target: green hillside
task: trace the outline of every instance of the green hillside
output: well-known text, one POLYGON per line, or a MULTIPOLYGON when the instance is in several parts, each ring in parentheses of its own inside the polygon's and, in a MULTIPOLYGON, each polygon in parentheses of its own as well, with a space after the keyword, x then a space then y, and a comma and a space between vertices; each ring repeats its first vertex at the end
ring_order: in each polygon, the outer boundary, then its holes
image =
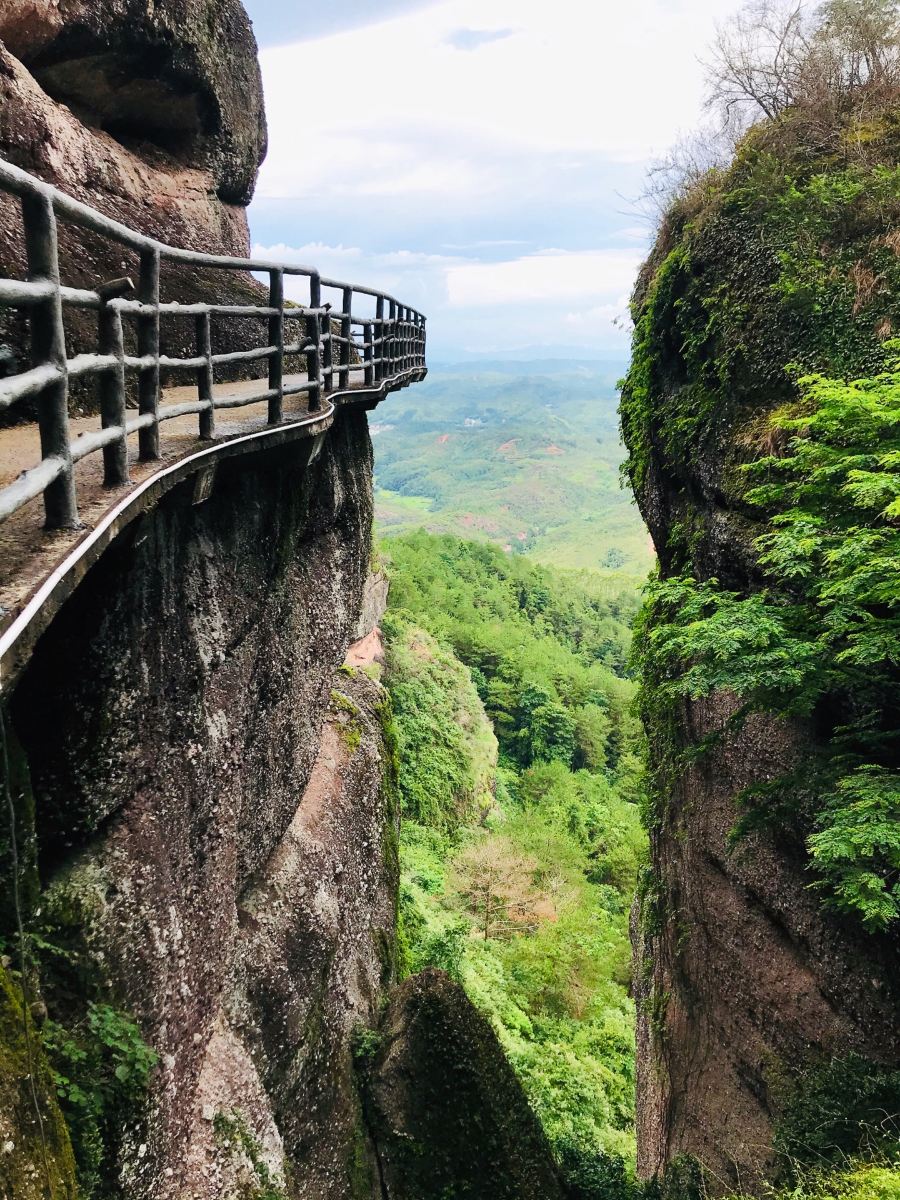
POLYGON ((401 841, 401 942, 408 972, 435 965, 455 976, 493 1024, 547 1134, 575 1198, 601 1200, 628 1195, 627 1166, 634 1154, 634 1008, 629 992, 628 912, 645 843, 636 800, 641 787, 636 724, 631 712, 633 685, 624 675, 635 597, 585 575, 555 571, 488 545, 418 531, 386 542, 383 549, 392 581, 391 605, 384 622, 388 653, 386 680, 393 706, 403 823, 401 841))
POLYGON ((599 364, 570 365, 553 363, 479 371, 447 368, 433 370, 424 384, 393 398, 372 427, 376 458, 376 510, 382 532, 388 536, 417 527, 491 541, 512 553, 525 553, 541 562, 564 567, 616 570, 642 579, 652 563, 652 547, 630 494, 620 487, 619 465, 625 455, 619 438, 615 382, 619 372, 599 364))

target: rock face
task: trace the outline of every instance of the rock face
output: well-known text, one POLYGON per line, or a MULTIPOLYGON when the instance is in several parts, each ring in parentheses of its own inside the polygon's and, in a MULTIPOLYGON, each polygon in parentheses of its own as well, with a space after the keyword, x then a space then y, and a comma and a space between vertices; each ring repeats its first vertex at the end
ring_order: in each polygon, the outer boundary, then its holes
MULTIPOLYGON (((83 178, 89 162, 83 158, 80 179, 67 152, 87 149, 89 137, 95 149, 113 153, 116 146, 149 158, 159 171, 179 162, 209 173, 217 197, 226 204, 247 205, 252 197, 257 170, 266 148, 265 120, 255 42, 247 16, 238 0, 161 0, 157 4, 141 0, 11 0, 0 17, 0 41, 28 72, 46 97, 42 106, 38 96, 17 115, 8 114, 4 140, 25 158, 18 164, 36 171, 52 169, 62 185, 115 185, 95 162, 95 179, 83 178), (56 117, 43 137, 36 137, 39 104, 45 117, 56 117)), ((131 195, 132 205, 144 197, 131 195)))
MULTIPOLYGON (((427 1200, 428 1196, 552 1200, 563 1195, 545 1138, 489 1024, 439 971, 396 984, 399 801, 388 695, 361 667, 379 652, 375 603, 365 613, 372 522, 371 449, 364 414, 346 410, 318 445, 299 443, 220 462, 210 497, 196 505, 190 481, 138 518, 91 569, 39 643, 10 701, 6 721, 30 926, 40 934, 31 1006, 48 1019, 34 1039, 40 1105, 50 1142, 52 1200, 73 1200, 72 1150, 82 1189, 124 1200, 427 1200), (51 1067, 78 1089, 53 1103, 42 1042, 51 1067), (127 1086, 152 1050, 145 1085, 127 1086), (81 1106, 81 1094, 99 1097, 99 1110, 81 1106)), ((17 1154, 0 1165, 29 1181, 23 1200, 46 1193, 22 1071, 17 995, 0 991, 0 1095, 7 1095, 17 1154)))
MULTIPOLYGON (((773 1139, 792 1096, 803 1090, 806 1071, 852 1053, 882 1066, 900 1062, 900 947, 895 936, 866 934, 859 921, 825 909, 813 883, 802 822, 772 816, 767 826, 733 843, 730 836, 747 810, 741 796, 753 785, 770 783, 818 752, 841 717, 840 702, 821 706, 812 720, 758 713, 729 727, 739 702, 721 690, 703 699, 677 701, 665 714, 650 695, 645 703, 655 797, 651 871, 634 925, 638 1005, 638 1165, 643 1176, 661 1175, 680 1155, 694 1156, 706 1169, 710 1191, 758 1190, 777 1168, 773 1139), (705 752, 683 757, 714 734, 705 752)), ((747 595, 766 583, 753 543, 763 528, 743 494, 740 463, 775 450, 764 441, 765 416, 795 396, 786 363, 850 378, 877 372, 884 361, 880 343, 900 322, 900 262, 889 246, 898 206, 860 200, 826 206, 823 199, 852 181, 863 198, 881 163, 896 164, 896 137, 888 122, 881 142, 875 120, 869 161, 803 160, 798 146, 763 128, 748 136, 730 172, 679 201, 667 218, 635 294, 635 357, 622 399, 623 425, 638 502, 656 543, 662 578, 685 575, 747 595), (805 233, 817 221, 815 252, 805 233)))
MULTIPOLYGON (((252 28, 239 0, 11 0, 0 11, 0 155, 122 223, 168 243, 205 252, 247 256, 249 243, 246 209, 267 144, 261 82, 252 28)), ((136 256, 63 222, 59 230, 62 280, 76 287, 137 273, 136 256)), ((163 271, 163 298, 188 302, 201 297, 234 303, 260 293, 252 279, 183 269, 163 271)), ((25 269, 19 203, 0 194, 0 275, 21 275, 25 269)), ((23 321, 0 309, 0 340, 20 356, 28 352, 23 321)), ((95 321, 75 311, 68 322, 70 350, 94 349, 95 321)), ((191 348, 193 333, 170 319, 162 323, 163 353, 181 353, 191 348)), ((259 343, 259 330, 231 322, 229 344, 259 343)), ((213 336, 226 336, 217 323, 213 336)))
POLYGON ((564 1195, 546 1140, 488 1021, 474 1009, 459 986, 438 970, 428 969, 406 981, 395 991, 383 1016, 363 1067, 366 1117, 376 1143, 383 1200, 438 1200, 449 1195, 460 1200, 561 1200, 564 1195))
POLYGON ((344 413, 311 464, 298 444, 221 464, 211 498, 195 507, 189 485, 132 526, 93 569, 39 645, 10 709, 35 796, 46 938, 72 954, 42 972, 51 1019, 68 1030, 82 1028, 86 1004, 100 1000, 133 1017, 158 1056, 147 1118, 115 1129, 103 1171, 129 1197, 221 1196, 242 1175, 294 1181, 290 1196, 346 1197, 352 1172, 365 1173, 369 1150, 359 1130, 349 1047, 351 1027, 374 1020, 377 997, 391 977, 396 881, 396 828, 379 714, 380 689, 366 678, 334 677, 359 618, 371 539, 371 456, 365 414, 344 413))

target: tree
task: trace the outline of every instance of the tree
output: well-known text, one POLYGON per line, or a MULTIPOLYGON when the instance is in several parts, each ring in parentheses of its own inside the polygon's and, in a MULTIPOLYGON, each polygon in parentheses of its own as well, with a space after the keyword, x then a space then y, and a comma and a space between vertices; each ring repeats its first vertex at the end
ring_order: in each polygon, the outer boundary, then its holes
POLYGON ((501 837, 488 837, 474 843, 461 854, 454 864, 450 880, 450 889, 463 899, 485 940, 506 937, 516 928, 526 928, 532 923, 543 896, 535 886, 534 879, 538 866, 535 860, 520 853, 512 843, 501 837))
POLYGON ((810 53, 810 40, 803 3, 796 0, 753 0, 735 15, 730 24, 719 28, 707 68, 709 85, 708 104, 723 113, 727 124, 743 124, 748 114, 760 113, 773 120, 798 99, 802 88, 803 65, 810 53))
POLYGON ((900 88, 900 4, 895 0, 829 0, 815 7, 798 0, 752 0, 718 31, 707 67, 709 107, 720 114, 728 127, 743 129, 761 115, 774 121, 793 108, 824 116, 837 109, 864 104, 872 98, 879 102, 900 88))
POLYGON ((606 711, 596 704, 588 703, 577 709, 574 715, 576 730, 576 741, 575 764, 576 768, 583 767, 591 771, 602 771, 607 765, 607 748, 611 727, 611 721, 606 711))
POLYGON ((518 725, 522 759, 527 764, 538 761, 558 760, 567 764, 571 762, 575 748, 575 722, 563 705, 553 699, 548 690, 536 684, 529 684, 524 687, 519 699, 518 725))

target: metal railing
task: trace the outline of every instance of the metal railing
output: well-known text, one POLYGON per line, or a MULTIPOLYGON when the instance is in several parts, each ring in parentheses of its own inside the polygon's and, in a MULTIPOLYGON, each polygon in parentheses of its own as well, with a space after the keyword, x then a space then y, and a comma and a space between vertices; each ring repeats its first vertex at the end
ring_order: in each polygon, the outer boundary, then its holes
POLYGON ((119 487, 129 483, 129 436, 137 434, 139 460, 150 461, 160 458, 160 423, 187 414, 198 414, 200 439, 214 438, 216 411, 267 402, 269 426, 284 422, 284 398, 305 393, 309 412, 321 411, 328 395, 355 387, 381 392, 408 381, 425 369, 425 316, 384 293, 326 278, 312 267, 198 253, 171 247, 126 227, 0 159, 0 191, 16 195, 21 201, 27 280, 0 278, 0 307, 24 311, 30 328, 31 360, 29 368, 0 378, 0 411, 26 399, 36 403, 42 460, 0 491, 0 522, 43 493, 46 529, 78 528, 74 464, 87 455, 102 451, 104 486, 119 487), (82 228, 138 254, 137 282, 122 277, 85 290, 61 283, 57 225, 60 220, 82 228), (238 304, 162 302, 160 282, 162 264, 268 275, 268 304, 238 304), (255 318, 265 323, 266 341, 249 349, 212 352, 212 318, 255 318), (72 440, 69 413, 69 380, 87 378, 96 382, 101 428, 72 440), (243 396, 216 394, 216 368, 267 361, 265 388, 243 396), (68 357, 64 314, 68 308, 97 311, 96 351, 68 357), (167 317, 194 318, 196 353, 190 357, 169 357, 160 352, 160 324, 167 317), (187 403, 162 403, 161 373, 189 372, 194 376, 197 398, 187 403), (308 282, 308 304, 285 303, 285 276, 304 277, 308 282), (304 379, 286 376, 285 358, 305 361, 304 379), (128 372, 137 377, 137 410, 128 415, 128 372), (133 321, 137 354, 125 353, 127 321, 133 321), (370 316, 353 312, 354 297, 366 298, 370 316), (340 293, 338 311, 322 299, 325 291, 340 293), (286 324, 297 320, 296 341, 286 342, 286 324))

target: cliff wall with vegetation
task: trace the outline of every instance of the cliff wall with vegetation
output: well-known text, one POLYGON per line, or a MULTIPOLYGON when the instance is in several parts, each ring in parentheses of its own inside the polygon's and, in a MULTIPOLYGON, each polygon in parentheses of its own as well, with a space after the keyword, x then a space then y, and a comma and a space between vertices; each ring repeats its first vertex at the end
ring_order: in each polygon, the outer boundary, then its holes
POLYGON ((641 1173, 659 1175, 684 1155, 696 1160, 713 1192, 754 1190, 774 1176, 896 1140, 900 1074, 897 812, 900 679, 896 667, 898 376, 894 373, 900 320, 900 126, 896 104, 791 105, 742 137, 732 162, 688 181, 666 215, 634 298, 634 357, 621 400, 627 471, 659 554, 659 571, 639 625, 637 653, 643 675, 641 706, 650 741, 651 867, 643 883, 635 930, 638 1007, 638 1142, 641 1173))

